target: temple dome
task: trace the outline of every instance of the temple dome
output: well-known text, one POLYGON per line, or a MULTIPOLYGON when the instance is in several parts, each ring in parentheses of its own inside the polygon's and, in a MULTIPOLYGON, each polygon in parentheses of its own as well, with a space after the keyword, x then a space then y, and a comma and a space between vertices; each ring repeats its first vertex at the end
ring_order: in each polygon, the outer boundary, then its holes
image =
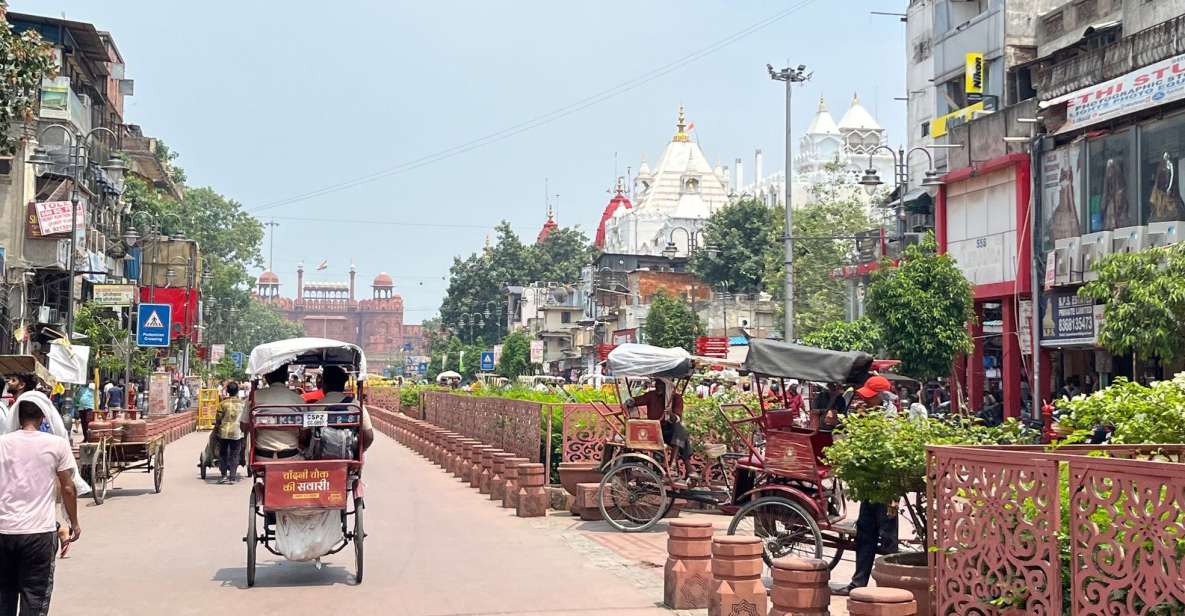
POLYGON ((858 96, 854 95, 852 101, 851 106, 842 118, 839 124, 839 129, 858 130, 881 130, 882 128, 869 112, 861 105, 858 96))
POLYGON ((257 283, 260 285, 278 285, 280 282, 278 275, 269 270, 263 272, 259 277, 257 283))
POLYGON ((372 287, 381 288, 390 288, 394 287, 394 282, 392 277, 387 272, 382 272, 373 279, 372 287))

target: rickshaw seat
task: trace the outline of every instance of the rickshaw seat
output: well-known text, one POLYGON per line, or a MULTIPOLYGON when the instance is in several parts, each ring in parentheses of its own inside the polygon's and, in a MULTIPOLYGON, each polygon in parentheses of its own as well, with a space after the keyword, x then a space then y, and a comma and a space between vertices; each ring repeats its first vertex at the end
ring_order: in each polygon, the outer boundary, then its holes
POLYGON ((764 468, 764 463, 762 458, 751 454, 737 459, 736 464, 741 467, 746 467, 752 469, 760 469, 764 468))
POLYGON ((782 409, 784 410, 767 410, 764 414, 764 428, 772 430, 777 430, 793 428, 795 419, 797 414, 794 411, 782 409))

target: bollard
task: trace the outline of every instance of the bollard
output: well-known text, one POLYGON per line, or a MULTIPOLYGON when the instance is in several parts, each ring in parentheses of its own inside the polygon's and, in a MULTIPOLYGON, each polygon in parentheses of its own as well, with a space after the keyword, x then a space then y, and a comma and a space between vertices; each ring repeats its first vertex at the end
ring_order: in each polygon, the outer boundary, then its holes
POLYGON ((473 448, 480 444, 477 440, 467 438, 462 441, 460 458, 454 471, 454 475, 466 483, 468 482, 468 471, 471 466, 471 459, 473 448))
POLYGON ((455 451, 459 435, 452 432, 444 432, 442 444, 443 448, 441 466, 445 471, 450 472, 453 467, 455 459, 455 451))
POLYGON ((664 572, 664 604, 670 609, 701 609, 709 606, 712 583, 712 573, 711 566, 713 526, 711 521, 673 520, 669 523, 667 544, 668 554, 664 572))
POLYGON ((852 616, 915 616, 917 612, 917 606, 913 593, 907 590, 887 587, 864 587, 851 590, 847 603, 848 611, 852 616))
POLYGON ((433 463, 439 466, 443 465, 444 445, 444 429, 436 426, 432 426, 431 431, 432 453, 431 458, 433 463))
POLYGON ((830 571, 825 560, 810 558, 786 557, 774 561, 772 567, 773 587, 769 594, 772 607, 768 616, 829 616, 830 596, 829 581, 830 571))
POLYGON ((449 464, 445 470, 450 474, 457 476, 459 464, 463 457, 463 446, 467 437, 458 433, 453 440, 452 446, 451 459, 449 464))
POLYGON ((711 568, 713 577, 709 603, 708 616, 729 616, 733 614, 743 614, 755 616, 768 616, 768 600, 767 593, 761 578, 764 567, 762 555, 765 546, 759 537, 732 535, 713 538, 711 568))
POLYGON ((502 505, 503 508, 517 508, 517 494, 519 487, 518 478, 519 468, 523 465, 529 463, 529 459, 521 457, 514 457, 506 460, 504 464, 505 474, 505 478, 504 493, 502 505))
POLYGON ((582 482, 575 485, 576 489, 571 508, 572 515, 577 515, 584 521, 598 521, 603 519, 599 507, 600 483, 592 482, 582 482))
POLYGON ((491 477, 489 483, 489 494, 490 500, 500 502, 504 499, 505 493, 505 464, 507 460, 514 457, 514 453, 502 452, 493 455, 493 468, 491 477))
POLYGON ((472 454, 471 465, 468 477, 470 487, 474 489, 479 489, 482 470, 482 458, 494 447, 487 445, 481 445, 475 448, 472 454))
POLYGON ((497 455, 504 454, 503 450, 496 448, 491 448, 484 451, 481 458, 481 471, 478 482, 478 486, 479 494, 489 495, 491 490, 491 480, 493 476, 494 458, 497 455))
POLYGON ((519 482, 520 486, 518 490, 516 513, 517 517, 537 517, 545 515, 549 502, 549 498, 544 488, 544 465, 537 463, 530 463, 519 466, 519 482))

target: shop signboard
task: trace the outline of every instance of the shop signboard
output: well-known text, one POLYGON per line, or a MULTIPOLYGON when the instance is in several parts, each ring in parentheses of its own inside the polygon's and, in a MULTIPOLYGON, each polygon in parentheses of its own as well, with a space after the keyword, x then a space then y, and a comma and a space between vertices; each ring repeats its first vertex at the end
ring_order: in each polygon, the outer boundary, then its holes
POLYGON ((1017 319, 1018 341, 1022 355, 1030 355, 1032 352, 1032 300, 1020 300, 1018 304, 1017 319))
POLYGON ((544 341, 540 340, 532 340, 530 343, 530 361, 537 364, 543 362, 544 350, 544 341))
POLYGON ((980 102, 983 98, 984 90, 985 66, 984 54, 980 52, 968 52, 965 57, 965 90, 967 102, 974 103, 980 102))
POLYGON ((1062 104, 1066 104, 1066 121, 1056 132, 1062 133, 1083 128, 1146 109, 1176 101, 1185 98, 1185 53, 1151 64, 1116 78, 1054 98, 1041 104, 1043 108, 1062 104))
POLYGON ((1084 346, 1093 346, 1097 339, 1096 315, 1100 315, 1101 305, 1096 307, 1094 300, 1080 297, 1073 291, 1047 293, 1043 298, 1041 325, 1041 345, 1047 347, 1084 346))
POLYGON ((118 307, 131 306, 134 302, 136 287, 132 285, 110 284, 99 284, 93 286, 93 293, 92 302, 97 305, 118 307))

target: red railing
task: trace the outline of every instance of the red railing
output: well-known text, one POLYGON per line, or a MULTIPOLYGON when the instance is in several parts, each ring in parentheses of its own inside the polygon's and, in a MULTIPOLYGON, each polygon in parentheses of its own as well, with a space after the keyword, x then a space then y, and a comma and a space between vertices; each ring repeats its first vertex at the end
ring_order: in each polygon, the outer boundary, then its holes
POLYGON ((421 394, 423 398, 424 420, 431 423, 480 440, 485 443, 527 458, 536 463, 540 461, 542 445, 541 420, 541 405, 536 402, 425 391, 421 394))
POLYGON ((990 602, 1003 597, 1023 601, 1025 614, 1126 615, 1176 614, 1185 612, 1185 467, 1179 463, 1185 453, 1185 445, 1154 446, 1074 446, 1047 452, 1035 447, 930 447, 928 454, 928 494, 930 565, 936 615, 1000 614, 990 602))

